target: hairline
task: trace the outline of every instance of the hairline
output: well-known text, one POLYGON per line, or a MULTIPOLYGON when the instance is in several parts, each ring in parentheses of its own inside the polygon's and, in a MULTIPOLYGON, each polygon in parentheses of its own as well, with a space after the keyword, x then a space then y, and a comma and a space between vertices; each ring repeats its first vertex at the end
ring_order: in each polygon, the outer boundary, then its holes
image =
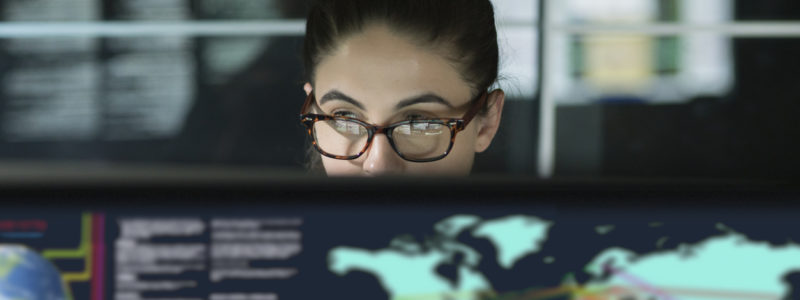
POLYGON ((426 38, 409 30, 401 30, 399 25, 393 25, 391 22, 375 17, 364 20, 363 24, 356 29, 349 32, 342 33, 337 29, 334 34, 333 42, 330 49, 326 49, 326 51, 320 51, 318 57, 314 58, 312 72, 309 79, 314 87, 316 83, 317 69, 324 59, 335 55, 341 48, 341 46, 354 37, 365 32, 373 26, 384 26, 389 32, 405 39, 411 44, 424 51, 427 51, 444 59, 448 65, 455 69, 461 78, 470 88, 472 97, 475 97, 482 92, 482 89, 489 87, 478 87, 479 83, 475 83, 465 76, 466 72, 465 67, 458 61, 465 59, 456 55, 447 55, 447 53, 454 53, 459 52, 453 41, 448 41, 448 37, 426 38))

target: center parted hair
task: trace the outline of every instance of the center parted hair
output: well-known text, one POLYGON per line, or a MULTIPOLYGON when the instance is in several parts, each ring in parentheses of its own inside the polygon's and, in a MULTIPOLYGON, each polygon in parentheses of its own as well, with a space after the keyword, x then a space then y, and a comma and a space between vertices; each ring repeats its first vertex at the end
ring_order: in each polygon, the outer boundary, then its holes
POLYGON ((380 24, 385 25, 391 30, 406 37, 419 46, 434 51, 448 60, 462 75, 464 80, 470 84, 476 94, 486 90, 497 80, 498 72, 499 54, 493 7, 489 0, 315 0, 308 16, 303 58, 307 80, 313 84, 316 68, 323 59, 337 49, 348 37, 363 32, 369 25, 380 24))

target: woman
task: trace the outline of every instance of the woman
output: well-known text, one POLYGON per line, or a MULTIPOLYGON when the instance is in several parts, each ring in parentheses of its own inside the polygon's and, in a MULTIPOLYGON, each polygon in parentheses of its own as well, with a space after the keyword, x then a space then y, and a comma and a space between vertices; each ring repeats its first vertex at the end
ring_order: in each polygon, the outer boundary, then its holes
POLYGON ((501 90, 488 91, 498 78, 498 47, 493 8, 489 0, 320 0, 315 2, 309 14, 304 49, 304 62, 309 81, 305 86, 307 97, 301 112, 301 120, 306 127, 316 153, 328 175, 361 175, 372 176, 389 174, 462 175, 470 173, 475 154, 488 148, 498 129, 505 95, 501 90))

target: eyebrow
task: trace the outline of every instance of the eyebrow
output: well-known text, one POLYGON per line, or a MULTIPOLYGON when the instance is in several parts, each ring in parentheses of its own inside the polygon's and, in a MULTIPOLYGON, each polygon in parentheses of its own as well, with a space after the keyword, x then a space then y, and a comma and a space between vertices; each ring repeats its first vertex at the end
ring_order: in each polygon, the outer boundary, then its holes
POLYGON ((351 104, 362 110, 366 110, 363 104, 359 102, 351 97, 337 90, 333 90, 323 95, 319 100, 319 106, 327 102, 337 100, 346 102, 351 104))
POLYGON ((444 105, 450 108, 454 108, 454 106, 440 96, 431 93, 409 98, 401 101, 396 105, 395 109, 398 110, 411 105, 423 103, 436 103, 444 105))
MULTIPOLYGON (((436 103, 444 105, 451 109, 455 107, 443 98, 433 93, 425 94, 405 99, 396 104, 395 109, 399 110, 405 107, 422 103, 436 103)), ((351 104, 362 110, 366 110, 363 104, 349 96, 337 90, 331 90, 319 99, 319 106, 330 101, 343 101, 351 104)))

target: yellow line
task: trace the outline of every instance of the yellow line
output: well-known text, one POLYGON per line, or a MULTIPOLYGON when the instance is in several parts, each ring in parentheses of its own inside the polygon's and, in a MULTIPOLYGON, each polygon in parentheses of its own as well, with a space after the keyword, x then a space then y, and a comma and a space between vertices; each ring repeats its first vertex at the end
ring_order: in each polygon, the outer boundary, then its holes
POLYGON ((65 273, 62 274, 63 280, 68 283, 74 282, 87 281, 91 279, 92 271, 92 263, 91 259, 92 251, 91 239, 92 231, 91 225, 92 217, 91 213, 83 213, 82 218, 81 241, 77 249, 47 249, 42 252, 42 256, 50 260, 61 259, 69 259, 84 258, 84 268, 83 272, 65 273))
POLYGON ((63 282, 64 290, 65 290, 67 299, 65 300, 74 300, 73 294, 72 291, 70 284, 63 282))

